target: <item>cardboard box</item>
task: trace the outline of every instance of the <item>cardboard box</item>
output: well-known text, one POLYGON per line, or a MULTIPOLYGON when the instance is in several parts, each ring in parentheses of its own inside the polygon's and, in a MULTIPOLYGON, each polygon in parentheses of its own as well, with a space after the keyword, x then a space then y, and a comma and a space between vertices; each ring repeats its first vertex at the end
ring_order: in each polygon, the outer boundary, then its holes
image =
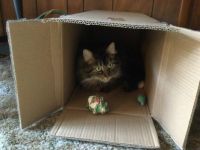
POLYGON ((184 149, 187 141, 187 137, 198 97, 200 73, 200 33, 195 31, 190 30, 161 23, 150 17, 140 14, 119 12, 99 11, 90 11, 83 13, 65 16, 59 18, 39 20, 30 20, 8 21, 7 26, 15 81, 18 106, 21 127, 24 128, 28 126, 58 109, 65 107, 61 116, 53 128, 51 134, 59 136, 63 136, 70 139, 74 139, 134 147, 147 148, 159 148, 158 138, 151 118, 156 119, 160 124, 174 140, 179 147, 184 149), (143 42, 144 48, 146 79, 146 91, 148 98, 148 106, 141 107, 134 101, 138 91, 129 93, 125 93, 119 89, 105 95, 109 101, 112 110, 109 114, 102 116, 93 116, 85 107, 87 96, 93 94, 91 91, 84 91, 79 89, 75 90, 75 57, 78 43, 85 28, 97 26, 111 27, 115 29, 123 28, 130 29, 130 31, 145 32, 145 39, 143 42), (123 98, 124 103, 120 104, 123 98))

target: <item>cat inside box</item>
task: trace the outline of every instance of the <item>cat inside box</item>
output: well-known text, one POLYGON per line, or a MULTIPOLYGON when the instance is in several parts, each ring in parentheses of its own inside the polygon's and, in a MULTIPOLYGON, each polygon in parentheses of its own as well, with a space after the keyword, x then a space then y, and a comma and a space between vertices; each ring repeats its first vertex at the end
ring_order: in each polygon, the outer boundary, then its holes
POLYGON ((91 90, 104 92, 108 92, 117 87, 123 88, 126 91, 131 91, 143 86, 145 78, 144 63, 141 50, 142 44, 143 35, 143 31, 139 30, 133 30, 116 28, 102 27, 92 26, 94 27, 85 27, 79 44, 77 60, 77 67, 76 71, 78 84, 82 87, 91 90))

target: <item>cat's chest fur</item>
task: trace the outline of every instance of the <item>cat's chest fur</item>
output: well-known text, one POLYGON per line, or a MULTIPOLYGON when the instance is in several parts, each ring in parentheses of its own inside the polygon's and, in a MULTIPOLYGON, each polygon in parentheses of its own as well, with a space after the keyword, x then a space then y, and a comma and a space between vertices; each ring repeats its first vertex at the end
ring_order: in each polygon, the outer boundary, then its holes
POLYGON ((86 84, 90 85, 88 84, 94 85, 98 84, 105 85, 109 84, 109 83, 114 81, 120 78, 121 76, 121 69, 118 69, 114 74, 107 76, 109 77, 103 77, 105 78, 96 76, 90 76, 86 77, 87 76, 86 74, 85 79, 84 77, 81 81, 82 84, 86 84))
POLYGON ((99 91, 108 91, 113 89, 111 88, 115 87, 113 86, 117 84, 119 79, 120 79, 121 75, 119 71, 118 73, 117 73, 111 77, 109 77, 106 79, 100 79, 96 77, 91 77, 85 78, 82 80, 81 81, 81 85, 85 88, 92 90, 99 91))

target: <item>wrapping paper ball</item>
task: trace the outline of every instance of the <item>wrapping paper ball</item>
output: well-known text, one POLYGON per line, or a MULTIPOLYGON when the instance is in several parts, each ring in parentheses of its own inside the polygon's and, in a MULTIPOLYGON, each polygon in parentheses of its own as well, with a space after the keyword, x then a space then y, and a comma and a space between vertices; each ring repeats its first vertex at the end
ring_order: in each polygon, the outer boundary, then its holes
POLYGON ((104 99, 102 96, 89 96, 88 101, 88 109, 94 114, 104 114, 108 112, 109 110, 108 104, 104 99))

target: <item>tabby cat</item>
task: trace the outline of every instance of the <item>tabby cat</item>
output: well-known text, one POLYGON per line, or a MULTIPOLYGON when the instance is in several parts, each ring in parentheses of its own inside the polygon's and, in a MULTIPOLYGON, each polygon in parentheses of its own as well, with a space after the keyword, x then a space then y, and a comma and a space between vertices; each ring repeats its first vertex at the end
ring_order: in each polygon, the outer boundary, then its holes
POLYGON ((107 92, 111 90, 115 87, 120 84, 122 84, 125 89, 129 91, 135 89, 138 85, 140 81, 144 80, 143 73, 141 74, 139 70, 137 68, 139 67, 137 63, 131 64, 127 64, 127 62, 133 62, 128 60, 127 58, 119 55, 114 42, 113 42, 104 48, 95 48, 95 50, 87 49, 83 49, 82 52, 79 57, 78 62, 78 66, 77 73, 80 85, 88 89, 98 91, 103 91, 107 92), (135 68, 138 70, 133 69, 135 68))

